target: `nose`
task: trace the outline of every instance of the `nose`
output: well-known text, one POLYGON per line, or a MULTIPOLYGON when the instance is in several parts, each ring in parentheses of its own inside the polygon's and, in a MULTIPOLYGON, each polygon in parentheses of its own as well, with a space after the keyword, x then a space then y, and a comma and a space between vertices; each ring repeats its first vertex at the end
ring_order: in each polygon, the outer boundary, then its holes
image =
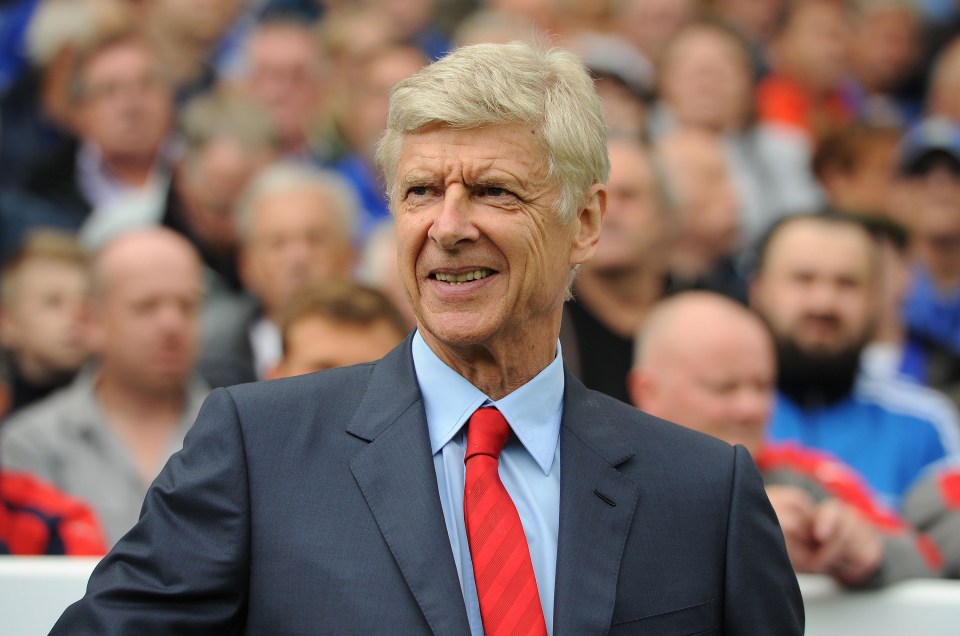
POLYGON ((469 194, 463 186, 456 184, 446 189, 437 214, 428 231, 428 237, 445 250, 453 249, 460 241, 473 241, 479 237, 479 230, 472 222, 470 209, 469 194))

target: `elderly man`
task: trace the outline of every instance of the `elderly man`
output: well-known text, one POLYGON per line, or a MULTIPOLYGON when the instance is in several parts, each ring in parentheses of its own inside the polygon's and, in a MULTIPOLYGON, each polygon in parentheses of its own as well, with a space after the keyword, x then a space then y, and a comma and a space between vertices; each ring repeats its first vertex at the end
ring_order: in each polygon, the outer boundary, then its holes
POLYGON ((305 285, 322 281, 348 278, 354 261, 352 237, 359 208, 354 191, 347 182, 334 173, 311 168, 289 161, 282 161, 269 166, 257 174, 240 195, 234 217, 239 243, 239 275, 249 295, 239 300, 228 298, 212 303, 204 312, 204 337, 201 360, 203 374, 216 386, 262 379, 283 353, 278 325, 281 308, 305 285))
POLYGON ((198 311, 204 293, 200 259, 186 240, 167 229, 148 229, 127 234, 106 245, 94 261, 90 343, 99 361, 94 369, 80 374, 70 386, 18 412, 4 427, 0 445, 0 461, 5 467, 29 471, 89 503, 98 515, 112 545, 135 523, 147 488, 171 454, 180 448, 185 432, 192 423, 207 392, 206 385, 193 374, 199 335, 198 311))
POLYGON ((379 362, 218 391, 207 401, 184 451, 170 462, 146 500, 142 522, 99 566, 85 599, 66 612, 53 633, 153 631, 187 633, 286 633, 587 634, 623 631, 799 634, 802 630, 802 605, 782 538, 755 467, 745 450, 658 420, 586 388, 564 371, 557 344, 563 302, 574 270, 595 252, 605 205, 606 151, 601 106, 583 65, 571 54, 515 44, 465 46, 393 87, 388 127, 379 150, 396 221, 400 274, 418 318, 418 331, 379 362))
POLYGON ((774 401, 775 356, 772 339, 760 318, 731 300, 710 292, 684 292, 654 307, 638 336, 636 362, 629 378, 633 403, 649 412, 735 444, 742 444, 750 451, 762 473, 766 489, 785 534, 790 558, 798 572, 824 573, 847 585, 876 586, 907 578, 936 576, 940 565, 938 551, 890 511, 878 504, 858 473, 828 455, 797 445, 766 443, 765 429, 774 401))

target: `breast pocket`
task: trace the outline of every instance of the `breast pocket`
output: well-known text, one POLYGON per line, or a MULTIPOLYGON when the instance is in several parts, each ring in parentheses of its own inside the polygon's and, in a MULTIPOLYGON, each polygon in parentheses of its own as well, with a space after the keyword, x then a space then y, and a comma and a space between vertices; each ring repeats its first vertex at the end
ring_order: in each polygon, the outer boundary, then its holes
POLYGON ((613 635, 623 635, 634 634, 672 636, 705 636, 719 633, 714 608, 714 599, 688 607, 652 615, 633 620, 613 624, 609 633, 613 635))

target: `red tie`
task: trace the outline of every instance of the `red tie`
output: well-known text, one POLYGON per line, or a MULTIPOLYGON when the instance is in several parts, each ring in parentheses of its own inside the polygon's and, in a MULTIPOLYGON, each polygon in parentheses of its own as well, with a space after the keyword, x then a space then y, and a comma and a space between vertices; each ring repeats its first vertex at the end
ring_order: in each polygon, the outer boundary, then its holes
POLYGON ((519 515, 498 474, 498 457, 510 434, 509 425, 496 408, 480 408, 472 415, 469 422, 465 458, 466 470, 464 500, 464 515, 485 636, 531 634, 546 635, 546 627, 528 547, 519 515))

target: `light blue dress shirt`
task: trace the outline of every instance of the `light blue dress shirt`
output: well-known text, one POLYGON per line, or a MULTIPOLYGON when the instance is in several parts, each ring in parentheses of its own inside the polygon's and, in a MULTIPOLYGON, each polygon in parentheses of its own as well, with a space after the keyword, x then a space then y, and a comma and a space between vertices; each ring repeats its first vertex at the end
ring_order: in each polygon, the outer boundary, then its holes
POLYGON ((493 401, 438 358, 417 332, 413 338, 412 351, 416 374, 424 403, 443 513, 465 601, 472 634, 482 636, 483 630, 463 512, 465 434, 464 426, 475 410, 486 404, 494 404, 504 416, 514 433, 501 453, 499 474, 518 511, 529 547, 548 634, 552 634, 560 500, 559 432, 563 408, 564 375, 559 342, 555 359, 532 380, 499 401, 493 401))

